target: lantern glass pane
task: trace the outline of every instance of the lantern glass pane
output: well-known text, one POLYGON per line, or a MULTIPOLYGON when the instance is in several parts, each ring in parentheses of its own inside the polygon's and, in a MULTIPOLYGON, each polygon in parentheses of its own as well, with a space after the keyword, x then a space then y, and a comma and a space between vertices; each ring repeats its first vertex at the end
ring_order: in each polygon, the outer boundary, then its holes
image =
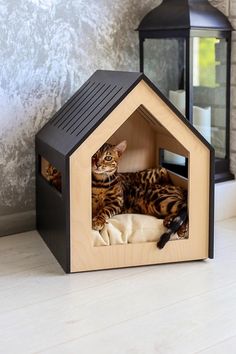
POLYGON ((197 38, 193 38, 193 124, 206 139, 214 146, 217 158, 225 158, 226 154, 226 83, 227 73, 226 68, 227 48, 225 39, 209 38, 197 38))
POLYGON ((158 39, 145 39, 144 44, 144 74, 153 81, 166 97, 168 97, 177 108, 185 115, 185 56, 186 50, 184 38, 158 39))

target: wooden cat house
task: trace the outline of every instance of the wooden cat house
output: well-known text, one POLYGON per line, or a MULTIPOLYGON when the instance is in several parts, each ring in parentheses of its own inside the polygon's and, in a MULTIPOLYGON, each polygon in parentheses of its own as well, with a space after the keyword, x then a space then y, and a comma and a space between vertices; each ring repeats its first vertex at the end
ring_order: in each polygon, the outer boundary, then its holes
POLYGON ((66 272, 73 272, 153 264, 205 259, 213 257, 213 193, 214 189, 213 180, 214 150, 198 132, 142 73, 106 71, 96 71, 82 87, 74 94, 39 132, 36 137, 36 191, 37 229, 48 246, 66 272), (91 220, 92 216, 91 187, 91 157, 105 142, 118 143, 125 139, 129 147, 121 160, 120 171, 136 171, 160 165, 163 149, 188 158, 188 179, 170 172, 173 183, 188 189, 189 238, 170 242, 162 250, 158 249, 155 242, 147 242, 120 244, 105 246, 93 246, 91 220), (46 176, 49 163, 61 174, 62 181, 61 192, 48 182, 46 176))

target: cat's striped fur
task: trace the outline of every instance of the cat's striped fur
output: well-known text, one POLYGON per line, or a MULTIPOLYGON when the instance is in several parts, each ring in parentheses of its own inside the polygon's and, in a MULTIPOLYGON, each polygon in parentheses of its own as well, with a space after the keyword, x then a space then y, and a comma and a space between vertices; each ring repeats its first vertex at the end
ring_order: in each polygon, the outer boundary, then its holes
POLYGON ((45 177, 51 185, 53 185, 57 190, 61 192, 62 181, 61 180, 61 173, 56 170, 51 164, 48 164, 47 169, 46 167, 46 172, 45 177))
POLYGON ((162 235, 158 244, 158 248, 163 248, 172 235, 177 232, 180 237, 185 237, 187 230, 187 192, 180 187, 172 185, 167 170, 163 167, 131 173, 118 173, 117 171, 120 157, 126 148, 126 142, 124 141, 119 144, 114 146, 106 143, 101 147, 93 157, 92 162, 92 211, 93 215, 92 226, 94 230, 101 230, 109 218, 117 214, 126 213, 136 213, 150 215, 163 219, 163 224, 167 227, 167 231, 162 235))

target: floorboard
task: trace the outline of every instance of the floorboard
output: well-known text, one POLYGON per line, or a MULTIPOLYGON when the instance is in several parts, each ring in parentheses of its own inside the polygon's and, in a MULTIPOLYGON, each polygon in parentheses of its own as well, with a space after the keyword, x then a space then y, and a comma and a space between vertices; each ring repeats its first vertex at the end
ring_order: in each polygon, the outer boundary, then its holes
POLYGON ((141 354, 145 353, 172 354, 185 354, 202 353, 206 354, 235 353, 236 339, 236 218, 216 223, 216 243, 214 260, 121 269, 65 275, 61 268, 43 242, 36 231, 0 238, 0 353, 9 354, 34 354, 38 353, 53 354, 94 354, 141 354))

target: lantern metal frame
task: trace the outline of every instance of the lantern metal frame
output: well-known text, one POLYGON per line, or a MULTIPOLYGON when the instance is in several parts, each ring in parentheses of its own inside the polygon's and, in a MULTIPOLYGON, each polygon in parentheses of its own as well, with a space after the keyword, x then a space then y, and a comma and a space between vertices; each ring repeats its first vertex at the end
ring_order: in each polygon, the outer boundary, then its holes
MULTIPOLYGON (((225 146, 225 158, 215 158, 215 182, 219 182, 234 179, 234 175, 230 171, 230 79, 231 57, 231 37, 232 27, 226 16, 214 7, 206 0, 169 0, 164 0, 161 5, 155 8, 144 17, 137 29, 139 33, 139 44, 140 72, 144 72, 144 41, 147 39, 185 39, 185 79, 186 101, 185 103, 186 111, 185 117, 193 124, 193 37, 225 39, 227 47, 226 52, 226 93, 225 116, 225 135, 226 139, 225 146)), ((188 168, 187 161, 185 166, 172 165, 173 170, 186 176, 188 168)))

